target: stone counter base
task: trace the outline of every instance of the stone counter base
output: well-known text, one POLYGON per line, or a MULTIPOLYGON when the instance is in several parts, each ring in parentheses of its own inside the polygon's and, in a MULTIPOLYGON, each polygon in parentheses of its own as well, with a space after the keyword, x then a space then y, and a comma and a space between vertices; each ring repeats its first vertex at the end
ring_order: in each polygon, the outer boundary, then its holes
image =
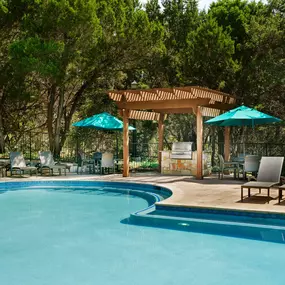
MULTIPOLYGON (((169 151, 162 151, 161 160, 162 158, 161 169, 161 173, 167 175, 196 176, 197 172, 197 153, 195 150, 192 154, 192 160, 176 159, 172 159, 170 158, 171 152, 169 151)), ((211 158, 209 153, 203 153, 203 176, 207 176, 211 174, 210 158, 211 158)))

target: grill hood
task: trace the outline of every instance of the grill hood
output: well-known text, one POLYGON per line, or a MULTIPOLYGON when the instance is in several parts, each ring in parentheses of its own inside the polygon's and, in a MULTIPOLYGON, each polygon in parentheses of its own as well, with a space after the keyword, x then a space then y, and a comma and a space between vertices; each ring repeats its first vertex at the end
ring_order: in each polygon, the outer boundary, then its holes
POLYGON ((170 157, 173 159, 192 159, 192 148, 193 142, 174 142, 172 146, 172 151, 170 157))

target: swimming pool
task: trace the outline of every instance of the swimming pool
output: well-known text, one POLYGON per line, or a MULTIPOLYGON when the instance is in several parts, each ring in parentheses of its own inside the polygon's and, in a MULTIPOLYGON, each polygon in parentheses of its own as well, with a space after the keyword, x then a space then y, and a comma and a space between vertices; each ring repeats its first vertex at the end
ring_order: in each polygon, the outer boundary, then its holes
POLYGON ((154 227, 138 226, 128 223, 130 214, 146 208, 150 211, 152 203, 170 194, 166 189, 144 185, 80 182, 68 182, 15 183, 0 183, 0 276, 1 284, 18 285, 65 285, 114 284, 135 285, 156 284, 160 285, 181 284, 221 285, 260 284, 284 284, 281 274, 284 268, 285 258, 285 245, 280 243, 271 243, 262 241, 183 231, 172 230, 154 227))

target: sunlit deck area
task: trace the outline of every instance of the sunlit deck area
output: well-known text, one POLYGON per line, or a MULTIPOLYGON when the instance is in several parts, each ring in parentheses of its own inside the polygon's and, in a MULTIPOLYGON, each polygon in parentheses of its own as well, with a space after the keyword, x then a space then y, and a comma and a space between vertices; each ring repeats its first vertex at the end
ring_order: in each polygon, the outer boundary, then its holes
POLYGON ((65 176, 55 176, 51 177, 45 176, 35 176, 24 178, 12 178, 6 177, 1 179, 1 182, 8 181, 20 181, 43 180, 89 180, 123 182, 129 182, 158 185, 163 186, 171 190, 174 194, 169 198, 158 203, 170 207, 199 207, 242 210, 249 211, 268 212, 285 213, 285 202, 278 203, 278 193, 277 189, 272 188, 270 192, 271 199, 268 201, 265 191, 258 195, 258 190, 252 190, 252 196, 249 198, 244 198, 243 202, 240 201, 240 185, 246 182, 242 180, 235 180, 230 176, 225 176, 225 179, 220 180, 215 174, 203 180, 197 180, 193 177, 179 176, 167 176, 151 173, 132 173, 130 177, 123 177, 119 174, 105 175, 78 175, 70 173, 65 176))

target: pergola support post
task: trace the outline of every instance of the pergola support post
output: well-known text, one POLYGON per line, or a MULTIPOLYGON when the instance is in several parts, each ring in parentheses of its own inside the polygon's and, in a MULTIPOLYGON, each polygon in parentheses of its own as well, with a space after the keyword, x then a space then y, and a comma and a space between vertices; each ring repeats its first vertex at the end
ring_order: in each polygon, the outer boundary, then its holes
POLYGON ((164 119, 165 115, 162 113, 160 113, 158 124, 158 157, 159 167, 159 171, 161 174, 162 163, 161 158, 162 160, 162 153, 161 153, 163 150, 163 146, 164 128, 164 119))
POLYGON ((229 161, 230 159, 230 127, 225 127, 224 134, 224 157, 225 161, 229 161))
POLYGON ((129 110, 125 109, 123 109, 123 177, 129 177, 129 110))
POLYGON ((196 119, 197 137, 197 142, 196 140, 197 146, 197 173, 196 178, 201 180, 202 178, 203 180, 203 118, 201 110, 201 107, 197 107, 196 115, 196 119))

